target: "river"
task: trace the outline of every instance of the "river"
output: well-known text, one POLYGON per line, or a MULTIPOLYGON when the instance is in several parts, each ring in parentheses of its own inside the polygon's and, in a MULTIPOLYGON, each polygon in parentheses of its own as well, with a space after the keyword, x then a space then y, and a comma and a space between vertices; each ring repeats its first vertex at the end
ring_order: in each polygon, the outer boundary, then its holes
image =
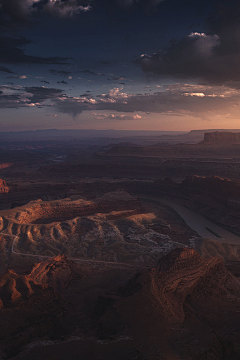
POLYGON ((208 220, 202 215, 187 208, 179 204, 172 201, 173 200, 168 200, 160 198, 152 198, 148 197, 149 200, 155 200, 153 201, 165 204, 169 206, 173 209, 184 219, 186 223, 191 229, 195 231, 202 237, 228 243, 240 245, 240 236, 236 235, 216 224, 208 220), (219 238, 205 228, 209 228, 222 237, 223 238, 219 238))

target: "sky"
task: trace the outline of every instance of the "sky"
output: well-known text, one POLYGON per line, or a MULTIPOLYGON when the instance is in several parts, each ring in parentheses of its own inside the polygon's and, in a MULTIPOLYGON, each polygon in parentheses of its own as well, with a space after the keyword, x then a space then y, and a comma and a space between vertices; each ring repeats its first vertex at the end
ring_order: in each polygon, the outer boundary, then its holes
POLYGON ((178 0, 0 0, 0 131, 12 131, 46 129, 105 129, 128 130, 165 130, 186 131, 194 129, 240 129, 239 119, 240 111, 240 2, 235 0, 227 1, 204 0, 200 1, 178 0))

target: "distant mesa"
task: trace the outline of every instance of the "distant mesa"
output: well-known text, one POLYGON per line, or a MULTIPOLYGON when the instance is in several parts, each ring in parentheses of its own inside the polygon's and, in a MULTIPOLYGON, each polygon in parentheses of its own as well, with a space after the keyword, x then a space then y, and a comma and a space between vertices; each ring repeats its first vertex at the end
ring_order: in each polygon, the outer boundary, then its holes
POLYGON ((233 132, 221 132, 215 131, 217 132, 213 132, 209 133, 207 131, 204 135, 204 140, 198 144, 205 145, 212 145, 229 146, 235 144, 240 144, 240 132, 235 133, 233 132))
POLYGON ((129 146, 128 144, 117 144, 105 148, 99 155, 111 156, 115 156, 122 157, 120 156, 149 157, 158 157, 167 158, 176 157, 174 158, 184 157, 188 158, 191 152, 191 157, 211 157, 216 155, 234 157, 239 156, 239 151, 240 139, 240 132, 216 131, 214 132, 205 132, 203 141, 197 142, 189 142, 187 138, 179 137, 177 142, 173 143, 167 143, 160 142, 153 145, 141 146, 137 145, 133 146, 129 146), (228 147, 228 153, 225 152, 228 147), (222 150, 223 147, 225 151, 222 150))

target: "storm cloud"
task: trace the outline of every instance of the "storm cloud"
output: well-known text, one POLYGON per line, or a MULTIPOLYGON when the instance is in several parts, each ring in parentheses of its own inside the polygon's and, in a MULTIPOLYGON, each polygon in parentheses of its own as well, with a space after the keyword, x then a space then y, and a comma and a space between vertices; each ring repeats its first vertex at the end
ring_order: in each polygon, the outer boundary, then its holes
POLYGON ((177 40, 170 41, 168 46, 153 54, 142 54, 135 63, 139 64, 144 72, 150 72, 157 75, 174 78, 195 80, 201 83, 236 84, 232 86, 239 86, 240 76, 240 69, 239 65, 240 59, 240 11, 239 2, 234 1, 225 4, 219 3, 211 17, 208 18, 207 23, 208 32, 193 32, 177 40))
POLYGON ((26 21, 34 14, 41 12, 46 12, 56 16, 63 17, 71 17, 81 12, 85 12, 91 9, 90 5, 91 1, 83 0, 82 1, 78 0, 0 0, 0 16, 5 22, 10 21, 22 22, 26 21))

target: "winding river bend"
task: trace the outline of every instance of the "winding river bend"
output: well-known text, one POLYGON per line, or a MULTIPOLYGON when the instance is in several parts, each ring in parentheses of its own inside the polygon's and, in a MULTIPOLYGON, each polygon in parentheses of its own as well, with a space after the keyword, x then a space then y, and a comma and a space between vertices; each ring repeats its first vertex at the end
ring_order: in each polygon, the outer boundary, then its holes
POLYGON ((163 204, 167 205, 177 212, 185 221, 190 228, 195 231, 202 237, 228 243, 240 245, 240 236, 236 235, 216 224, 206 219, 204 216, 170 200, 159 198, 143 197, 147 200, 152 200, 156 203, 163 204), (220 237, 214 235, 214 233, 218 234, 220 237), (213 230, 211 231, 208 230, 213 230))

